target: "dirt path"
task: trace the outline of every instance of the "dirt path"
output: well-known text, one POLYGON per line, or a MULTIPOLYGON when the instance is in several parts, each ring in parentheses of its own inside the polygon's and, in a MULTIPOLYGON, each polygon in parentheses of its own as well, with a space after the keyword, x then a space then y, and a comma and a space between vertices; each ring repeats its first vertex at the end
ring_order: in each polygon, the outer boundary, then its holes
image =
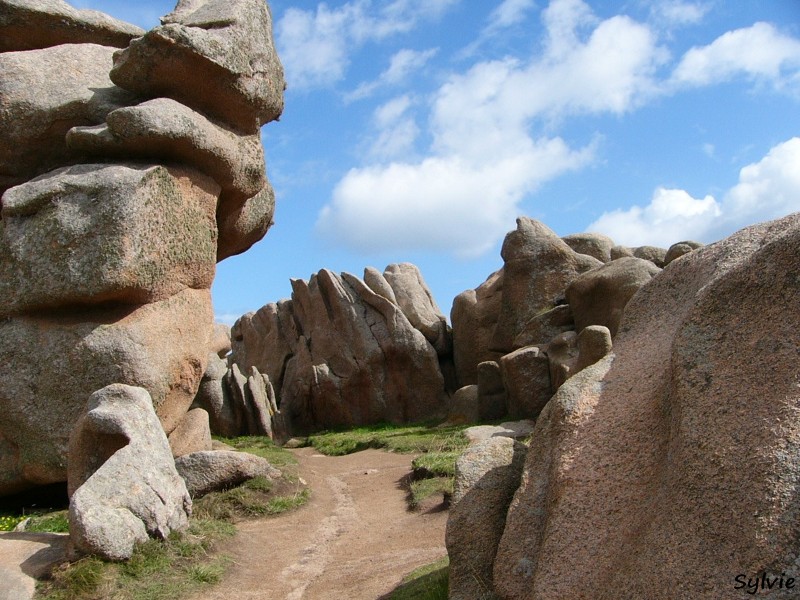
POLYGON ((410 512, 406 510, 405 493, 399 486, 401 479, 409 473, 412 456, 370 450, 340 457, 328 457, 317 454, 313 447, 294 451, 300 463, 300 473, 312 488, 312 496, 307 505, 298 511, 276 518, 240 523, 236 537, 222 549, 235 559, 223 582, 196 600, 258 599, 263 600, 375 600, 395 588, 404 576, 417 567, 432 562, 445 555, 444 536, 447 511, 410 512))

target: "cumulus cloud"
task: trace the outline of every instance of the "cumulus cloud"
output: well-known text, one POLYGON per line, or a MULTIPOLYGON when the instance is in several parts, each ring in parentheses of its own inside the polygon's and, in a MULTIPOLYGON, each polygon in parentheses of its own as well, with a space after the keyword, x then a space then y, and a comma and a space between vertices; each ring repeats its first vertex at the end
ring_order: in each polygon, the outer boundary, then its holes
POLYGON ((333 236, 362 251, 406 249, 410 248, 450 251, 461 257, 474 257, 486 252, 513 224, 520 198, 541 183, 567 170, 584 165, 591 157, 591 150, 573 151, 560 139, 530 141, 524 153, 505 153, 478 163, 457 155, 429 157, 416 164, 399 163, 351 170, 335 188, 332 203, 323 209, 317 224, 323 233, 333 236))
POLYGON ((289 85, 299 89, 328 86, 342 79, 350 62, 350 54, 368 41, 379 41, 396 34, 409 32, 422 20, 438 18, 450 7, 460 0, 396 0, 386 3, 374 2, 370 0, 354 0, 334 9, 321 2, 315 10, 305 10, 293 7, 286 10, 276 25, 276 41, 289 85))
POLYGON ((524 19, 528 11, 535 7, 535 0, 505 0, 493 10, 489 17, 489 21, 486 30, 490 32, 494 32, 515 25, 524 19))
POLYGON ((689 239, 705 242, 715 241, 749 224, 773 219, 800 210, 800 138, 793 138, 772 148, 763 159, 741 169, 738 183, 728 191, 720 203, 710 195, 698 200, 683 190, 658 188, 649 204, 643 207, 637 206, 605 213, 586 230, 605 233, 621 244, 633 246, 648 244, 666 247, 678 241, 689 239))
POLYGON ((703 86, 730 80, 740 76, 763 82, 770 82, 778 88, 793 84, 796 89, 800 89, 797 70, 800 65, 800 41, 781 33, 771 24, 760 22, 750 27, 727 32, 708 45, 690 49, 683 57, 673 73, 672 84, 677 87, 692 86, 703 86))
MULTIPOLYGON (((573 149, 561 138, 537 134, 545 120, 581 113, 621 113, 637 105, 654 88, 652 75, 664 56, 649 28, 623 16, 600 21, 582 0, 554 0, 543 13, 543 21, 550 35, 542 52, 526 61, 514 59, 480 62, 463 74, 454 74, 432 96, 428 125, 432 141, 426 157, 417 162, 396 160, 351 170, 334 189, 332 202, 322 210, 317 223, 319 231, 358 250, 423 248, 449 250, 462 256, 477 255, 490 249, 513 225, 521 200, 544 182, 590 163, 595 156, 595 144, 573 149)), ((408 129, 400 115, 405 109, 385 120, 383 130, 393 143, 406 143, 419 130, 408 129), (390 130, 391 122, 399 123, 402 129, 390 130)), ((381 140, 378 149, 393 147, 381 140)), ((402 105, 391 105, 396 112, 402 105)))

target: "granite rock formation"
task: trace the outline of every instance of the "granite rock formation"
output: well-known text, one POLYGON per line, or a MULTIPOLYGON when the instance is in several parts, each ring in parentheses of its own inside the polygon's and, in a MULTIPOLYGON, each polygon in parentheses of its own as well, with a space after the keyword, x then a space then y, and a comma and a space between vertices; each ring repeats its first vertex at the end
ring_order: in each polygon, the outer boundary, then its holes
MULTIPOLYGON (((800 302, 799 260, 800 214, 748 228, 722 241, 688 253, 641 289, 628 304, 612 353, 566 381, 537 420, 520 486, 511 504, 494 564, 494 591, 503 599, 620 598, 674 598, 677 590, 688 597, 713 600, 733 597, 736 574, 778 576, 798 570, 796 516, 800 507, 797 483, 800 479, 800 436, 795 425, 800 398, 797 381, 800 302)), ((796 590, 773 590, 770 597, 793 598, 796 590)))
POLYGON ((444 381, 440 368, 440 352, 447 352, 448 343, 444 316, 438 315, 427 288, 416 270, 401 266, 388 268, 384 275, 368 269, 363 280, 346 273, 339 275, 323 269, 308 281, 292 280, 292 299, 269 305, 242 317, 233 327, 231 363, 246 371, 253 367, 266 374, 274 387, 282 417, 292 435, 323 429, 386 422, 400 423, 424 420, 444 413, 446 402, 444 381), (406 288, 403 279, 412 283, 406 288))
MULTIPOLYGON (((212 333, 211 285, 217 260, 245 250, 265 233, 272 220, 275 197, 266 178, 259 126, 278 117, 283 105, 283 72, 274 50, 269 10, 262 0, 181 0, 162 25, 147 33, 93 11, 77 11, 59 0, 0 0, 0 256, 0 289, 5 299, 0 315, 0 407, 5 415, 0 427, 0 495, 67 479, 68 438, 92 393, 114 383, 138 386, 147 390, 164 434, 177 429, 184 451, 207 446, 201 419, 186 417, 206 368, 212 333)), ((214 342, 213 352, 221 352, 226 343, 214 342)))

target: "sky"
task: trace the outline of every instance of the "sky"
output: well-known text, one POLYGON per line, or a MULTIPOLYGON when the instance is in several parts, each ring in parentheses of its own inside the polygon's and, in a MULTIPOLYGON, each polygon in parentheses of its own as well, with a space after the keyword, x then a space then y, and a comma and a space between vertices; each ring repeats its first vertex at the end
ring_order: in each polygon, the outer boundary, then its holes
MULTIPOLYGON (((212 292, 217 319, 224 322, 291 295, 290 278, 307 279, 321 268, 362 275, 364 267, 411 261, 418 266, 446 316, 458 293, 478 286, 501 265, 500 246, 520 215, 539 219, 561 236, 590 230, 610 235, 618 244, 668 246, 680 240, 716 241, 747 225, 800 211, 800 0, 605 0, 274 0, 270 3, 277 49, 287 74, 286 108, 280 120, 262 129, 268 175, 276 191, 275 225, 253 249, 219 263, 212 292)), ((147 29, 175 5, 167 0, 75 0, 75 7, 97 9, 147 29)))

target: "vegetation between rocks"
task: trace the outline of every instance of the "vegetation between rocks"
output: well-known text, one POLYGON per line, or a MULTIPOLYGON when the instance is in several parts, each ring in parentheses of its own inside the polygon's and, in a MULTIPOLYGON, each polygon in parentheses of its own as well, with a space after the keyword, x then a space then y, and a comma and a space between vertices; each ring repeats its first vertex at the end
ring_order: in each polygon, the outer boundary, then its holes
MULTIPOLYGON (((275 515, 297 508, 306 502, 310 493, 297 473, 296 460, 290 452, 276 446, 267 437, 242 437, 218 440, 234 448, 266 458, 283 473, 276 481, 260 476, 234 488, 212 493, 195 500, 189 527, 185 532, 174 532, 165 540, 151 540, 138 546, 130 560, 123 563, 112 563, 90 556, 54 569, 51 579, 39 582, 35 600, 170 600, 190 597, 203 587, 219 582, 230 561, 226 556, 219 553, 218 543, 236 534, 235 523, 244 519, 275 515)), ((33 517, 26 526, 26 531, 65 531, 67 526, 66 510, 33 517)), ((0 525, 21 521, 24 517, 16 515, 0 519, 0 525)))
POLYGON ((405 577, 402 583, 385 598, 385 600, 446 600, 448 596, 449 558, 445 556, 433 563, 420 567, 405 577))
POLYGON ((411 509, 417 509, 429 498, 440 495, 445 503, 452 494, 455 471, 455 461, 468 445, 468 441, 463 432, 465 425, 440 427, 420 425, 407 426, 380 425, 369 427, 363 427, 347 431, 327 432, 311 435, 307 442, 323 454, 337 456, 372 448, 401 453, 421 453, 412 462, 413 469, 409 484, 408 504, 411 509))

